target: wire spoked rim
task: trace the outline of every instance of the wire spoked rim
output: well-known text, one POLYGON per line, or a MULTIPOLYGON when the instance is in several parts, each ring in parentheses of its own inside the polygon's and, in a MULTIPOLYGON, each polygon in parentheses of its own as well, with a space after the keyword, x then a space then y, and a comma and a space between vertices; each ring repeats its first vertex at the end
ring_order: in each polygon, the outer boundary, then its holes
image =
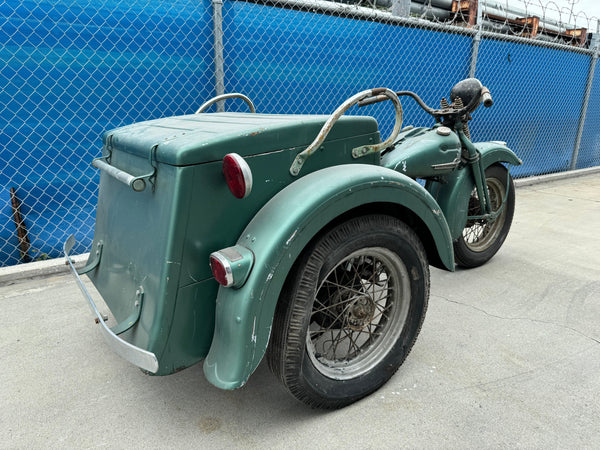
POLYGON ((351 379, 371 371, 389 354, 403 331, 408 315, 410 304, 410 277, 407 269, 401 258, 390 249, 378 247, 370 247, 355 251, 338 263, 324 278, 316 292, 306 337, 306 349, 312 363, 319 372, 327 377, 338 380, 351 379))
MULTIPOLYGON (((506 207, 493 222, 481 219, 469 219, 462 233, 464 242, 469 249, 474 252, 483 252, 492 246, 501 233, 506 217, 506 207)), ((488 178, 486 182, 492 209, 492 211, 497 211, 501 206, 505 191, 503 184, 497 178, 488 178)), ((482 215, 481 208, 476 189, 474 189, 469 202, 468 215, 471 216, 482 215)))

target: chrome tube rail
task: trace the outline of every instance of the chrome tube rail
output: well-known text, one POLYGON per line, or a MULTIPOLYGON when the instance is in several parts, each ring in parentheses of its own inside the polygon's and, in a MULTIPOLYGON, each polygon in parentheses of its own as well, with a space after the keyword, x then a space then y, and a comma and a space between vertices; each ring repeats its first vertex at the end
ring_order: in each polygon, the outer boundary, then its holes
POLYGON ((400 101, 395 92, 387 88, 376 88, 359 92, 342 103, 327 120, 313 142, 303 151, 298 154, 294 160, 290 169, 291 175, 297 176, 306 160, 320 147, 333 127, 336 121, 351 107, 366 99, 376 97, 386 97, 393 102, 395 110, 395 124, 391 134, 385 141, 378 144, 362 146, 352 149, 352 157, 357 158, 384 149, 392 144, 399 133, 402 125, 403 113, 400 101))
POLYGON ((246 96, 240 93, 231 93, 219 95, 209 100, 201 105, 195 113, 198 114, 202 113, 209 107, 215 103, 225 100, 233 98, 239 98, 245 101, 248 105, 251 113, 256 113, 255 107, 252 101, 246 96))

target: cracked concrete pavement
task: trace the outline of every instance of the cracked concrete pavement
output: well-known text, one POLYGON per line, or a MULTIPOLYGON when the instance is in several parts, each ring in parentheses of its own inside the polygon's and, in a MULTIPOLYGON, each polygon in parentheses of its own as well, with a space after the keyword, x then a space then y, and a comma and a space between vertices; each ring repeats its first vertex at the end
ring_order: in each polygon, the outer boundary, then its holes
POLYGON ((310 410, 286 394, 263 363, 246 386, 236 391, 220 391, 205 381, 200 364, 168 377, 149 377, 108 350, 74 281, 67 274, 5 282, 0 287, 0 380, 0 448, 94 447, 303 448, 309 446, 317 448, 500 448, 596 448, 600 439, 600 238, 600 173, 519 188, 513 228, 503 248, 490 263, 480 268, 451 273, 433 269, 430 304, 424 326, 411 355, 389 383, 369 397, 341 411, 323 412, 310 410))

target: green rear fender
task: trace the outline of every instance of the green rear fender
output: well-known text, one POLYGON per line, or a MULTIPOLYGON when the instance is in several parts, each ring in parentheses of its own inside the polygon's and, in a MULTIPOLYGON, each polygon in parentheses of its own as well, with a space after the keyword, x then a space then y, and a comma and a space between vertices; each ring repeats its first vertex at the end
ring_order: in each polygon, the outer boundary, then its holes
POLYGON ((241 387, 256 368, 263 357, 268 344, 275 308, 281 290, 289 271, 298 256, 314 236, 336 217, 359 206, 379 202, 398 204, 413 211, 428 227, 441 261, 450 270, 454 270, 454 255, 449 229, 438 205, 428 192, 415 181, 399 173, 380 166, 354 164, 331 167, 306 175, 279 192, 260 210, 244 230, 237 243, 250 249, 255 254, 255 264, 245 284, 238 289, 220 287, 216 302, 216 318, 214 335, 210 350, 204 363, 204 371, 208 380, 218 388, 231 389, 241 387))

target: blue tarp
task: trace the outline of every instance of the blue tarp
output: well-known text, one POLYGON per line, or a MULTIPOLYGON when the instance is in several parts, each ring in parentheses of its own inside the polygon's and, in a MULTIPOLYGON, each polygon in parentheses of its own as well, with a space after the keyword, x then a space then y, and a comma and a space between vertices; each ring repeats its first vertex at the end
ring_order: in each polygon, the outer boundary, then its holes
MULTIPOLYGON (((79 242, 78 252, 84 252, 91 245, 99 173, 90 167, 91 159, 100 154, 100 135, 107 130, 136 121, 193 112, 202 101, 214 96, 212 8, 208 0, 119 1, 93 2, 75 0, 6 2, 0 3, 0 107, 0 266, 19 262, 18 243, 7 198, 10 187, 16 187, 31 242, 33 258, 61 256, 61 241, 74 232, 79 242)), ((473 38, 464 35, 280 8, 230 0, 223 5, 225 92, 241 92, 252 97, 259 112, 294 113, 330 113, 344 100, 360 90, 381 87, 415 91, 434 107, 456 82, 468 76, 473 38)), ((591 56, 575 52, 485 38, 480 45, 476 76, 491 89, 496 103, 492 109, 476 111, 471 130, 475 140, 505 140, 526 163, 514 171, 517 177, 566 170, 570 165, 591 56)), ((596 125, 600 111, 600 69, 596 74, 577 167, 600 164, 600 132, 596 125)), ((390 103, 350 110, 349 114, 369 114, 377 117, 383 137, 392 130, 394 117, 390 103)), ((406 124, 427 125, 433 122, 411 99, 403 100, 406 124)), ((246 111, 246 104, 233 102, 227 107, 246 111)))
POLYGON ((531 45, 495 40, 483 39, 480 46, 476 75, 493 93, 495 103, 489 111, 482 108, 475 113, 472 128, 474 137, 478 140, 504 140, 523 161, 524 165, 514 169, 513 174, 517 176, 527 176, 568 170, 570 166, 584 94, 590 59, 588 55, 531 45))
MULTIPOLYGON (((129 1, 90 2, 76 1, 33 1, 1 3, 0 57, 0 186, 3 202, 10 187, 16 188, 29 234, 32 258, 60 256, 63 242, 69 234, 75 233, 79 242, 76 252, 83 252, 91 245, 99 173, 89 165, 92 159, 100 154, 102 133, 115 127, 141 120, 192 112, 199 102, 213 95, 212 81, 214 76, 208 55, 212 50, 211 12, 209 1, 167 1, 163 2, 129 1)), ((14 223, 4 212, 6 203, 2 203, 0 230, 0 265, 15 264, 19 257, 14 223)))

